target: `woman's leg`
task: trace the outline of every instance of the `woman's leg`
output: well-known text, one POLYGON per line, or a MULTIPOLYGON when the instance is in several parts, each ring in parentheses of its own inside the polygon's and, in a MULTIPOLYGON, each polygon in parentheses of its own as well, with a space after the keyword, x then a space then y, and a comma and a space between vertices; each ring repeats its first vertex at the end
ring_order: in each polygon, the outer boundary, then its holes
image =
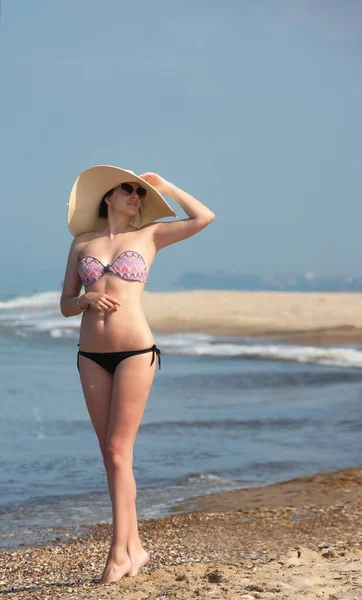
POLYGON ((146 353, 129 357, 122 361, 118 366, 114 374, 110 414, 106 448, 106 462, 113 502, 113 534, 111 547, 104 573, 102 579, 103 584, 119 580, 123 574, 118 566, 124 559, 127 552, 131 558, 133 575, 137 569, 147 553, 143 550, 139 540, 135 506, 136 488, 133 472, 133 448, 155 374, 156 362, 150 367, 150 353, 146 353))
MULTIPOLYGON (((106 468, 105 459, 111 402, 113 382, 113 375, 89 358, 79 355, 79 370, 82 387, 87 407, 99 444, 104 463, 106 468)), ((109 491, 112 504, 113 504, 112 492, 107 469, 106 469, 109 491)))
POLYGON ((90 418, 96 433, 103 458, 105 458, 106 445, 113 383, 113 376, 102 367, 92 360, 81 355, 79 357, 79 371, 82 388, 90 418))

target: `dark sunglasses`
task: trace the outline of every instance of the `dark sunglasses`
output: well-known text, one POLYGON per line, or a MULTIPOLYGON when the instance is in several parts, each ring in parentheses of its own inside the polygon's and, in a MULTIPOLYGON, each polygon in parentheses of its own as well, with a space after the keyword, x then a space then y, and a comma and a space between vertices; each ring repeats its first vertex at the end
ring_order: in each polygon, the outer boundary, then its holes
POLYGON ((145 198, 146 194, 146 190, 142 187, 141 186, 137 186, 137 184, 133 185, 128 183, 121 183, 120 186, 122 190, 129 194, 133 193, 133 191, 136 191, 140 199, 141 199, 145 198))

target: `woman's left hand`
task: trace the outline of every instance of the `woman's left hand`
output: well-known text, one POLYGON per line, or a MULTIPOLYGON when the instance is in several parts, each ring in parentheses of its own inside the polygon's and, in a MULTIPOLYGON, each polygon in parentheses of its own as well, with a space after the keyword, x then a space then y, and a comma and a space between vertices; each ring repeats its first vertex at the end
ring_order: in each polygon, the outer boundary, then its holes
POLYGON ((170 185, 170 183, 159 175, 155 173, 149 172, 148 172, 139 176, 152 186, 158 191, 162 193, 167 193, 167 191, 170 185))

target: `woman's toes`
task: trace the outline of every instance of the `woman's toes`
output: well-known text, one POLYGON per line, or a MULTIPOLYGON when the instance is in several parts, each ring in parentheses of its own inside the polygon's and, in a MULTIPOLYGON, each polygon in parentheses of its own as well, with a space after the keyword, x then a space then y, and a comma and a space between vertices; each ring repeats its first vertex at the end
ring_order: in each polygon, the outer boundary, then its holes
POLYGON ((122 562, 118 564, 114 562, 107 564, 104 570, 102 577, 100 581, 101 584, 108 584, 116 582, 120 580, 131 568, 132 564, 130 559, 122 562))

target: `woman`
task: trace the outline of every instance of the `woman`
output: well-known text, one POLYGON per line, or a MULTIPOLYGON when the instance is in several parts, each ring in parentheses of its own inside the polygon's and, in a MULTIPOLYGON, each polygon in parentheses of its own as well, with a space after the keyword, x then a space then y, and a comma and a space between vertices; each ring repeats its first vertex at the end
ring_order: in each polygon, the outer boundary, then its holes
POLYGON ((68 226, 75 237, 70 248, 61 298, 61 312, 66 318, 82 313, 77 363, 87 408, 97 436, 107 475, 109 491, 112 504, 113 528, 112 540, 101 582, 106 584, 120 580, 124 575, 135 576, 149 558, 139 539, 136 510, 136 485, 132 469, 134 443, 152 384, 157 361, 160 367, 160 351, 157 347, 141 306, 141 297, 150 267, 157 252, 164 247, 194 235, 214 220, 214 213, 193 197, 155 173, 146 173, 138 177, 133 172, 110 166, 97 166, 86 170, 78 178, 73 187, 68 205, 68 226), (161 217, 175 214, 161 194, 167 194, 181 206, 189 218, 170 222, 153 222, 161 217), (79 296, 83 284, 86 292, 79 296))

